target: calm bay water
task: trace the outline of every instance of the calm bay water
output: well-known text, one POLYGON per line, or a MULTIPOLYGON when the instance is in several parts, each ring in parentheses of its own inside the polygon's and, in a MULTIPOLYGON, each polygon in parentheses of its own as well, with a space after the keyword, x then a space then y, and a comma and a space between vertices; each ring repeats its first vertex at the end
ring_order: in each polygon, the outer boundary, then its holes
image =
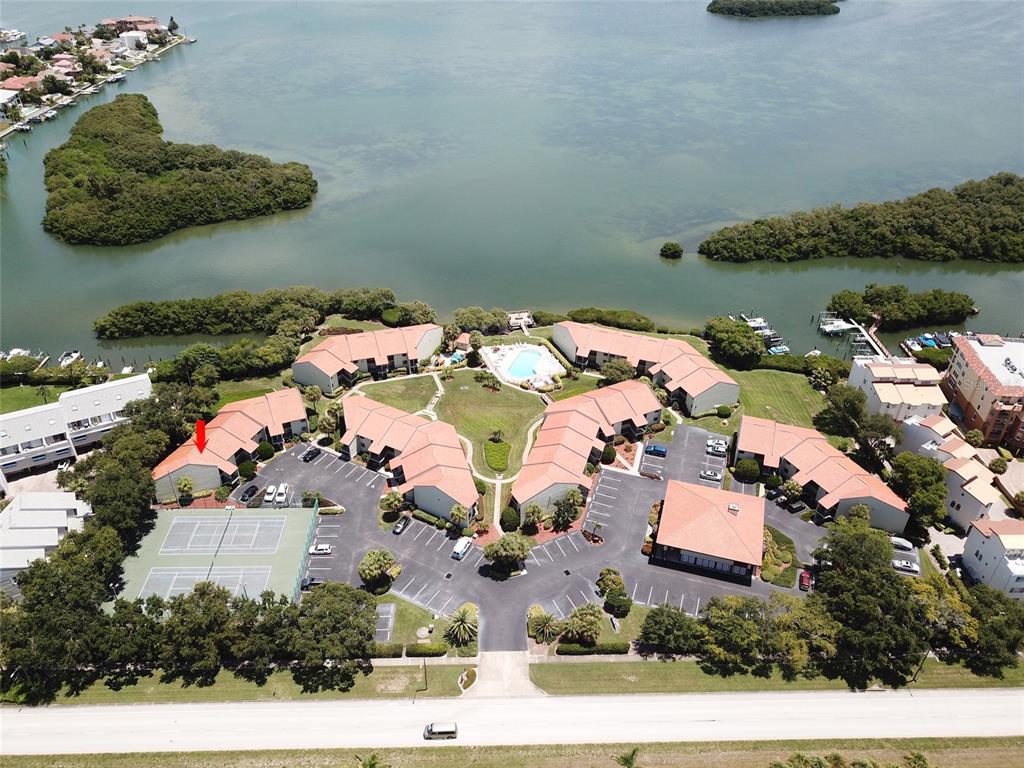
POLYGON ((703 3, 392 3, 106 2, 7 2, 0 21, 37 36, 126 11, 176 17, 198 44, 180 47, 24 137, 12 138, 0 217, 0 347, 77 348, 111 359, 167 354, 177 341, 99 346, 88 329, 95 316, 122 302, 301 284, 324 286, 388 285, 404 298, 423 298, 443 312, 469 304, 558 309, 587 305, 632 307, 675 326, 697 325, 710 314, 751 309, 768 317, 800 353, 822 343, 809 319, 837 289, 881 282, 965 290, 983 307, 973 328, 1016 334, 1024 330, 1024 268, 966 263, 947 266, 876 260, 744 266, 711 263, 694 255, 705 233, 736 220, 833 203, 888 199, 1005 170, 1024 172, 1024 19, 1016 2, 899 3, 846 0, 838 17, 744 21, 707 15, 703 3), (65 139, 77 113, 123 92, 145 92, 159 110, 167 139, 220 145, 310 163, 321 185, 312 209, 254 221, 192 229, 143 246, 114 249, 62 245, 43 232, 42 157, 65 139), (666 239, 679 239, 689 252, 680 263, 664 264, 654 254, 666 239))

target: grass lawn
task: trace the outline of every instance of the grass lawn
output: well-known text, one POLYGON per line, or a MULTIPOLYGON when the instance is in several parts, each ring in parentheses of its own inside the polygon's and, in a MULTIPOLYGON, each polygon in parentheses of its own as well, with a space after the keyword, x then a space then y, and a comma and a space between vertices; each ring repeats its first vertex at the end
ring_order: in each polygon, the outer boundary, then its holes
POLYGON ((390 406, 412 413, 425 408, 436 392, 436 384, 434 378, 429 376, 397 378, 377 383, 364 385, 361 390, 366 396, 390 406))
MULTIPOLYGON (((94 685, 77 697, 58 699, 59 704, 124 704, 190 702, 296 700, 409 698, 422 687, 422 672, 416 660, 410 660, 409 666, 376 668, 369 676, 358 676, 352 689, 346 692, 331 691, 309 694, 303 693, 287 672, 275 673, 262 688, 253 683, 235 678, 228 672, 221 672, 213 686, 205 687, 184 687, 179 683, 168 684, 160 683, 157 675, 117 692, 111 690, 101 684, 94 685)), ((457 665, 434 667, 429 676, 430 691, 417 693, 420 696, 459 696, 458 677, 463 668, 457 665)))
MULTIPOLYGON (((38 395, 36 384, 0 388, 0 413, 6 413, 45 404, 44 399, 38 395)), ((54 403, 62 392, 68 391, 72 387, 60 385, 47 385, 50 392, 48 399, 50 403, 54 403)))
MULTIPOLYGON (((755 691, 846 690, 844 682, 820 678, 787 682, 777 675, 767 679, 744 675, 727 678, 704 674, 694 661, 638 662, 600 662, 572 664, 547 663, 530 665, 530 676, 534 683, 550 694, 661 693, 755 691)), ((1019 687, 1024 683, 1024 666, 1008 670, 1003 680, 976 676, 960 666, 951 667, 929 658, 918 680, 909 688, 954 688, 1019 687)))
POLYGON ((918 551, 921 568, 921 577, 927 577, 935 574, 939 574, 939 571, 933 563, 929 554, 925 548, 920 548, 918 551))
POLYGON ((581 375, 575 381, 564 377, 562 378, 563 389, 549 394, 555 400, 562 400, 573 396, 592 391, 598 388, 599 378, 595 376, 581 375))
POLYGON ((392 594, 386 594, 377 598, 377 603, 392 603, 396 605, 395 619, 390 642, 400 642, 406 644, 412 644, 418 641, 416 630, 433 623, 435 627, 434 634, 428 639, 442 643, 444 630, 447 624, 445 620, 432 620, 432 613, 392 594))
POLYGON ((220 397, 215 407, 216 411, 228 404, 238 401, 265 394, 284 387, 281 377, 276 377, 265 377, 235 381, 223 381, 218 383, 215 388, 220 397))
POLYGON ((485 459, 488 467, 497 472, 503 472, 507 470, 510 455, 511 445, 505 441, 495 442, 491 440, 487 440, 484 445, 485 459))
POLYGON ((610 619, 606 616, 602 624, 602 630, 598 642, 628 641, 632 642, 638 635, 645 619, 651 609, 645 605, 634 604, 625 618, 619 619, 620 631, 616 632, 612 629, 610 619))
POLYGON ((761 579, 775 585, 790 588, 795 585, 799 562, 796 557, 794 543, 791 538, 787 536, 774 527, 766 526, 772 535, 772 547, 765 553, 761 579), (785 563, 788 567, 780 568, 785 563))
POLYGON ((738 429, 740 420, 744 414, 774 420, 791 425, 814 428, 813 417, 823 408, 825 400, 823 396, 811 388, 805 376, 799 374, 770 370, 740 371, 725 369, 740 385, 740 406, 725 423, 716 416, 703 417, 690 422, 712 431, 729 435, 738 429))
POLYGON ((537 396, 507 385, 496 392, 486 389, 473 380, 474 370, 460 370, 455 372, 454 379, 445 383, 446 392, 435 408, 439 418, 452 424, 459 434, 469 439, 474 446, 473 461, 476 469, 486 475, 485 444, 494 430, 502 430, 504 439, 510 446, 508 474, 515 474, 520 469, 529 427, 544 409, 543 401, 537 396))
MULTIPOLYGON (((646 768, 764 768, 772 762, 786 760, 793 752, 821 756, 838 751, 849 760, 871 758, 883 764, 899 763, 907 752, 922 752, 934 767, 1006 768, 1018 762, 1024 741, 1022 737, 994 737, 990 738, 885 739, 655 743, 642 745, 638 763, 646 768)), ((478 747, 439 747, 377 750, 381 760, 395 768, 449 768, 454 765, 475 768, 562 768, 568 764, 576 768, 607 768, 615 765, 614 758, 637 746, 632 744, 565 745, 478 747)), ((146 753, 144 763, 149 768, 279 768, 284 765, 306 768, 334 768, 358 765, 357 756, 368 757, 369 750, 316 749, 302 750, 170 753, 146 753)), ((138 754, 92 754, 88 755, 6 757, 3 764, 12 768, 136 768, 141 763, 138 754)))

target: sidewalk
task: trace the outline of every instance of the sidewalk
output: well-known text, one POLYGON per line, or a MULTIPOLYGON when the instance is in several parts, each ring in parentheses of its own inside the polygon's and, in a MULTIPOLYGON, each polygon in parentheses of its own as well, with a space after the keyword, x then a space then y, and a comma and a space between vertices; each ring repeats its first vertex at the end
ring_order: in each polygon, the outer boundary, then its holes
POLYGON ((529 674, 529 653, 525 651, 513 651, 511 652, 481 652, 478 657, 477 682, 464 694, 464 698, 531 697, 539 697, 548 695, 532 683, 529 674))

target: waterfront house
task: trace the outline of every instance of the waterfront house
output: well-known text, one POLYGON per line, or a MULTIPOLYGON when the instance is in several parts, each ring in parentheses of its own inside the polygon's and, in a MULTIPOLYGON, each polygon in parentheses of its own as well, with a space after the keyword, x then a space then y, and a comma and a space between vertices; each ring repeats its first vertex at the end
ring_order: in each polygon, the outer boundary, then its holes
POLYGON ((141 26, 157 24, 159 27, 157 18, 149 16, 129 15, 129 16, 109 18, 101 20, 100 25, 112 28, 119 34, 129 31, 134 31, 139 30, 141 26))
POLYGON ((443 340, 443 329, 437 324, 423 324, 385 330, 328 336, 292 364, 292 371, 295 381, 304 386, 317 385, 325 394, 332 394, 341 387, 352 385, 361 373, 368 373, 375 379, 386 378, 389 372, 398 371, 409 373, 418 372, 421 360, 428 360, 443 340))
POLYGON ((448 519, 452 506, 457 503, 470 510, 470 518, 475 517, 479 495, 476 489, 472 471, 454 427, 447 423, 416 416, 365 397, 353 396, 344 401, 345 431, 341 438, 342 458, 349 459, 365 454, 369 469, 390 471, 391 476, 387 483, 416 507, 436 516, 448 519))
POLYGON ((120 33, 118 39, 127 51, 135 51, 144 48, 148 43, 148 38, 146 32, 136 31, 133 30, 120 33))
POLYGON ((53 551, 68 532, 83 530, 85 518, 92 513, 89 505, 67 492, 22 492, 15 496, 0 513, 0 590, 9 593, 17 592, 12 578, 26 568, 34 561, 47 556, 53 551))
POLYGON ((20 96, 20 92, 15 90, 0 89, 0 113, 5 114, 12 109, 21 106, 20 96))
POLYGON ((569 361, 581 367, 599 368, 610 360, 623 359, 636 369, 637 375, 650 377, 656 385, 665 388, 671 398, 690 415, 699 415, 713 411, 718 406, 735 404, 739 398, 739 385, 727 374, 683 340, 638 334, 606 328, 602 326, 565 321, 553 325, 552 340, 569 361))
POLYGON ((763 472, 777 474, 784 480, 794 480, 804 488, 804 499, 815 509, 817 520, 824 521, 845 515, 852 506, 862 504, 869 508, 871 526, 899 534, 903 532, 909 519, 906 503, 878 477, 868 472, 829 444, 825 436, 813 429, 791 426, 756 417, 743 416, 733 447, 734 463, 746 458, 757 460, 763 472))
POLYGON ((888 415, 898 422, 916 416, 925 417, 940 413, 947 400, 940 387, 941 374, 933 367, 910 358, 887 358, 880 356, 854 356, 848 383, 866 394, 866 409, 868 413, 888 415))
POLYGON ((188 477, 192 482, 193 492, 213 490, 222 485, 230 485, 238 480, 238 465, 246 461, 256 461, 259 442, 270 442, 277 449, 284 448, 284 440, 298 436, 309 429, 304 403, 300 392, 292 387, 259 396, 231 403, 223 407, 206 427, 207 446, 200 452, 193 436, 157 465, 152 472, 158 500, 168 500, 177 497, 176 486, 181 477, 188 477))
POLYGON ((93 448, 108 431, 128 420, 123 408, 130 402, 148 397, 153 393, 149 375, 141 374, 61 393, 55 402, 0 415, 0 488, 6 488, 6 478, 39 468, 50 468, 58 463, 75 458, 80 450, 93 448))
POLYGON ((664 500, 660 504, 659 519, 651 559, 656 562, 748 585, 759 576, 762 564, 765 509, 764 498, 672 480, 667 483, 664 500))
POLYGON ((15 91, 40 90, 43 78, 42 74, 33 76, 16 76, 5 79, 0 85, 5 90, 15 91))
POLYGON ((980 520, 971 524, 965 544, 962 562, 974 579, 1004 593, 1015 600, 1024 601, 1024 521, 1015 519, 997 521, 980 520))
POLYGON ((662 407, 647 384, 634 380, 620 383, 548 404, 530 451, 512 487, 512 506, 522 511, 533 502, 548 510, 571 489, 579 489, 585 496, 590 490, 590 477, 586 474, 587 464, 597 466, 604 448, 618 434, 634 441, 661 418, 662 407))

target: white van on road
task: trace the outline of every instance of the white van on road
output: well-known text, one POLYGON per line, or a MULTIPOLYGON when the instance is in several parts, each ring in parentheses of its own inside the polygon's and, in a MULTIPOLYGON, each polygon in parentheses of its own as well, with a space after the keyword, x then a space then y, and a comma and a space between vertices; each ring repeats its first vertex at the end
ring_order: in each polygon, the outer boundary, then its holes
POLYGON ((430 723, 424 728, 423 737, 426 740, 453 739, 457 738, 458 731, 457 724, 453 722, 441 722, 437 723, 430 723))

